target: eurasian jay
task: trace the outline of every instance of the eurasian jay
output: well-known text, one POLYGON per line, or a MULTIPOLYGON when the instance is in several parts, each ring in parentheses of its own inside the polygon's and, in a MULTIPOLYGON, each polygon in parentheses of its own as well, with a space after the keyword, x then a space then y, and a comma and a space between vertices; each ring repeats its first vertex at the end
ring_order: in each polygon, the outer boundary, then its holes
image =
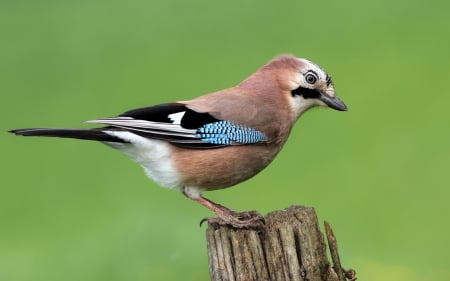
POLYGON ((346 111, 347 107, 335 94, 333 83, 330 77, 323 69, 313 62, 289 55, 282 55, 272 60, 235 87, 222 90, 187 101, 163 104, 131 110, 116 117, 98 119, 87 122, 105 125, 104 127, 91 129, 61 129, 41 128, 19 129, 9 131, 17 135, 71 138, 99 141, 123 152, 143 167, 147 176, 163 186, 178 189, 187 197, 198 202, 217 214, 218 218, 208 219, 208 222, 232 225, 236 227, 245 227, 262 219, 256 211, 235 212, 202 196, 202 192, 230 187, 254 176, 268 165, 278 153, 286 141, 295 122, 305 111, 316 106, 325 106, 341 111, 346 111))

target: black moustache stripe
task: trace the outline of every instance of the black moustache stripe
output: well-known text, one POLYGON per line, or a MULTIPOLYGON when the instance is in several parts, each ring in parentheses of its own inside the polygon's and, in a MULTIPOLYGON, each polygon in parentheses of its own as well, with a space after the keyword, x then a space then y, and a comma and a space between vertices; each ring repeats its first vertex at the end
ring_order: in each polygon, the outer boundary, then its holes
POLYGON ((302 87, 299 87, 299 88, 292 90, 291 93, 294 97, 296 95, 301 96, 306 99, 311 99, 318 98, 320 97, 320 93, 316 90, 306 88, 302 87))

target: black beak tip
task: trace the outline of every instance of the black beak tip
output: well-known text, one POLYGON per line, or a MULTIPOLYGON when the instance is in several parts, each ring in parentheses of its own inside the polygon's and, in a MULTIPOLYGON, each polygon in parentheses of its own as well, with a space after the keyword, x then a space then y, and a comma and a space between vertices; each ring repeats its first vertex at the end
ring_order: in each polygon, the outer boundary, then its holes
POLYGON ((347 107, 343 102, 342 105, 338 107, 335 108, 336 110, 341 111, 348 111, 348 108, 347 107))
POLYGON ((335 96, 334 98, 326 98, 323 100, 328 106, 329 107, 336 110, 341 111, 347 111, 348 109, 347 107, 342 100, 335 96))

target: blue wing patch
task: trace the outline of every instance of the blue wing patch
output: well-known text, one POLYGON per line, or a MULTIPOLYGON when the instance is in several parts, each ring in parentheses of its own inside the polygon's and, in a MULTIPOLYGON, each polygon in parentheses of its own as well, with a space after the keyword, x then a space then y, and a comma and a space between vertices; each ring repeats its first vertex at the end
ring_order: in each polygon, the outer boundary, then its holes
POLYGON ((227 145, 231 145, 235 143, 247 144, 256 143, 268 140, 268 137, 263 133, 259 131, 252 128, 241 125, 237 125, 232 123, 228 121, 219 121, 203 125, 197 130, 196 137, 200 138, 203 141, 214 144, 227 145))

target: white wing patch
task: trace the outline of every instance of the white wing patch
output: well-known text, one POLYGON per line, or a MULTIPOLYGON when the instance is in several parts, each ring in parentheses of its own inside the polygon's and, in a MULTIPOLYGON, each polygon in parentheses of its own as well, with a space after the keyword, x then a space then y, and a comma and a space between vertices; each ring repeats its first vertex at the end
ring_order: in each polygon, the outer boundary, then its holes
POLYGON ((175 113, 168 115, 168 118, 173 121, 173 125, 174 124, 180 125, 181 124, 181 120, 185 114, 187 112, 185 111, 181 112, 175 113))

